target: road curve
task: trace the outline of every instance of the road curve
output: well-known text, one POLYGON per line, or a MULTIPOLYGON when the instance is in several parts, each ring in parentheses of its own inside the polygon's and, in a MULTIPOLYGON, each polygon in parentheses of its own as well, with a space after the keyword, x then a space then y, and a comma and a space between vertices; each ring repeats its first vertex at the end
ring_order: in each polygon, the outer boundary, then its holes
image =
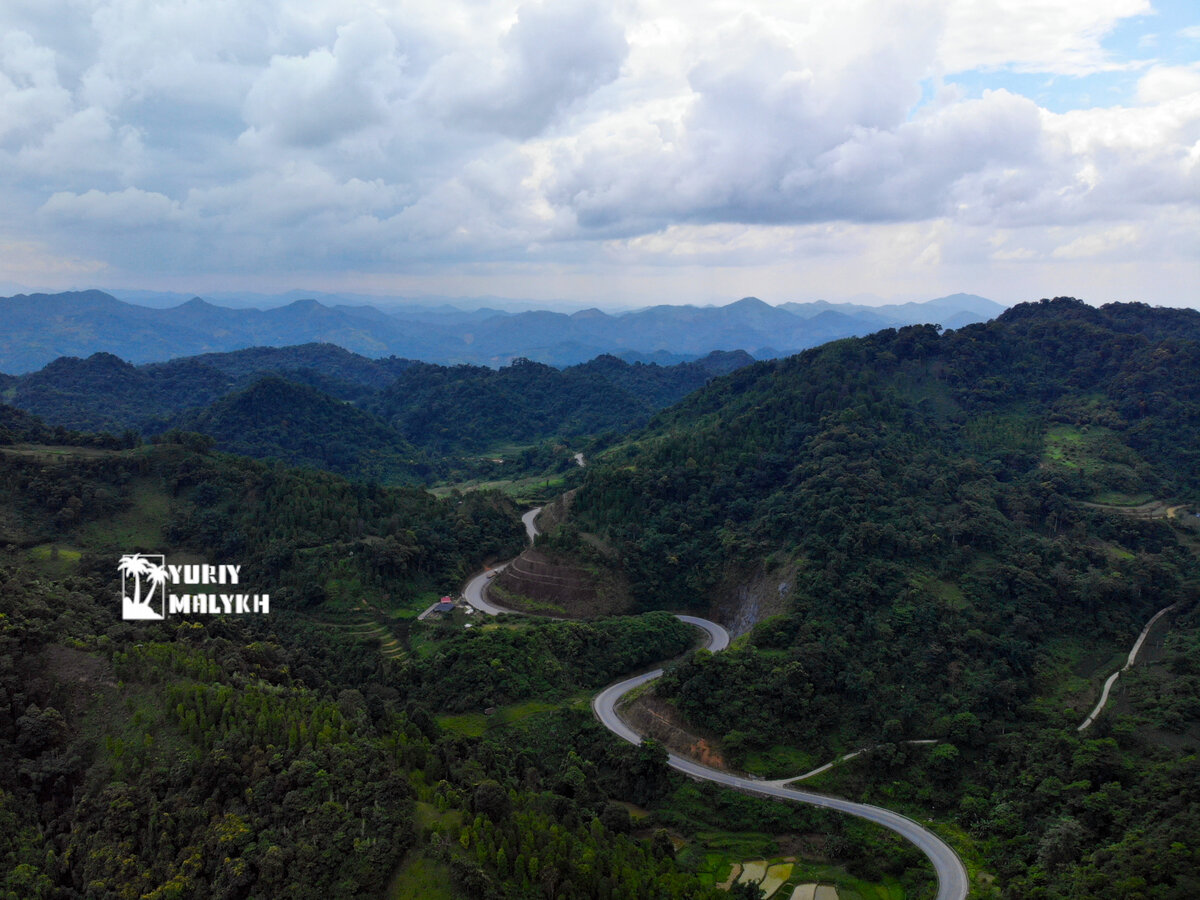
MULTIPOLYGON (((814 805, 853 815, 876 823, 895 832, 921 850, 933 864, 938 883, 937 900, 966 900, 969 888, 969 879, 966 869, 955 852, 938 837, 913 820, 890 810, 787 787, 778 783, 759 781, 712 768, 669 752, 668 765, 693 778, 710 781, 756 795, 814 805)), ((630 691, 662 675, 663 670, 659 668, 612 684, 596 695, 592 702, 593 711, 602 724, 623 739, 635 744, 641 743, 642 737, 625 723, 615 710, 621 699, 630 691)), ((707 636, 706 648, 714 653, 728 648, 730 636, 722 626, 698 617, 677 615, 680 620, 702 630, 707 636)), ((484 572, 472 579, 463 590, 465 598, 476 609, 490 615, 513 611, 494 606, 485 597, 488 573, 484 572)), ((527 512, 522 518, 531 542, 538 532, 534 520, 541 508, 527 512)))
MULTIPOLYGON (((468 581, 463 590, 463 596, 469 605, 478 611, 490 615, 497 615, 505 613, 519 613, 517 611, 495 605, 487 599, 487 587, 492 577, 507 566, 507 562, 481 572, 468 581)), ((521 519, 526 531, 528 539, 531 544, 539 533, 535 521, 543 507, 535 507, 522 515, 521 519)))
POLYGON ((526 530, 528 541, 532 544, 537 535, 540 533, 536 525, 535 520, 542 510, 542 507, 535 507, 523 514, 521 518, 526 530))
MULTIPOLYGON (((937 900, 966 900, 969 888, 969 876, 957 854, 938 837, 913 820, 887 809, 787 787, 777 783, 755 780, 709 767, 669 752, 668 765, 693 778, 710 781, 752 794, 814 805, 860 817, 892 830, 921 850, 932 863, 938 879, 937 900)), ((623 739, 638 745, 642 739, 617 713, 617 706, 622 698, 632 690, 660 676, 661 668, 619 682, 604 689, 593 699, 592 708, 600 722, 623 739)), ((681 620, 701 628, 710 635, 709 649, 716 651, 728 646, 729 635, 720 625, 690 616, 678 616, 681 620)))

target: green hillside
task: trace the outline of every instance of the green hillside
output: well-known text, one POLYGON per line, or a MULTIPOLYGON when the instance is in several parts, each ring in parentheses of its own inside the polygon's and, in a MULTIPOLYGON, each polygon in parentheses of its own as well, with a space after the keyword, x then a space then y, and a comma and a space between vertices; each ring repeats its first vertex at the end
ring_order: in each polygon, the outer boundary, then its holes
POLYGON ((424 482, 434 471, 430 461, 387 424, 344 401, 338 400, 316 389, 268 375, 244 389, 217 400, 211 406, 183 420, 184 426, 215 438, 220 449, 258 458, 276 458, 292 464, 325 469, 336 473, 384 483, 424 482))
POLYGON ((436 366, 398 358, 370 359, 325 343, 278 348, 260 347, 134 366, 108 353, 58 359, 35 373, 0 380, 0 399, 64 428, 154 437, 172 429, 198 430, 217 439, 220 448, 260 458, 274 458, 362 479, 398 483, 506 478, 574 467, 573 454, 599 436, 623 432, 645 423, 653 412, 684 397, 713 378, 753 361, 747 354, 715 352, 702 359, 677 365, 633 364, 608 356, 562 370, 524 360, 498 370, 480 366, 436 366))
MULTIPOLYGON (((1200 498, 1200 313, 1132 305, 1093 308, 1063 299, 1016 307, 993 322, 949 332, 919 326, 838 342, 780 361, 743 368, 665 412, 632 441, 595 461, 574 500, 571 522, 545 540, 600 565, 614 565, 596 546, 610 547, 643 608, 713 609, 732 621, 773 612, 729 653, 697 656, 668 672, 656 690, 700 729, 718 736, 734 763, 782 775, 770 758, 822 761, 864 746, 889 745, 895 757, 856 788, 970 825, 1011 880, 1008 896, 1028 897, 1034 884, 1055 883, 1050 896, 1134 896, 1088 892, 1109 863, 1084 851, 1133 841, 1155 808, 1157 777, 1181 772, 1200 745, 1200 732, 1180 742, 1115 730, 1111 717, 1081 739, 1075 731, 1105 674, 1105 660, 1121 657, 1154 611, 1179 602, 1179 628, 1192 628, 1200 572, 1194 511, 1200 498), (1149 792, 1129 819, 1116 814, 1102 784, 1149 792), (1076 786, 1032 804, 1028 789, 1050 776, 1076 786), (1065 816, 1072 845, 1050 868, 1044 858, 1065 816), (1011 833, 995 808, 1006 803, 1024 812, 1023 830, 1011 833), (942 744, 923 755, 898 741, 935 738, 942 744)), ((1200 832, 1200 806, 1185 805, 1154 839, 1156 847, 1200 832)), ((1173 876, 1136 863, 1137 875, 1166 890, 1173 876)))

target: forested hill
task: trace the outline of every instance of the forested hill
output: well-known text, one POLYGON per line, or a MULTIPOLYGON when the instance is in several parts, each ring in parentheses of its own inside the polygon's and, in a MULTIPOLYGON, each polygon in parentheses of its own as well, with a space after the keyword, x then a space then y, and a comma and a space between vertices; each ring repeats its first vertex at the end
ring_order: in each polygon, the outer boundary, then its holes
POLYGON ((0 896, 25 900, 89 897, 218 898, 437 896, 494 900, 531 896, 530 870, 560 898, 621 896, 649 900, 719 900, 711 885, 677 863, 666 831, 653 840, 634 839, 625 804, 662 804, 673 788, 661 747, 634 747, 612 737, 584 711, 554 708, 531 723, 495 731, 487 742, 442 730, 431 714, 540 700, 564 700, 689 647, 690 629, 666 615, 489 630, 415 621, 416 612, 459 583, 484 560, 515 554, 525 541, 516 510, 503 496, 482 491, 440 500, 415 488, 385 488, 206 451, 196 440, 137 447, 56 431, 0 404, 0 896), (120 620, 119 555, 135 551, 168 554, 168 561, 239 563, 250 590, 270 592, 268 615, 171 615, 163 622, 120 620))
POLYGON ((978 504, 955 505, 954 483, 973 481, 991 502, 1008 493, 1033 491, 1020 502, 1036 505, 1015 519, 1021 528, 1031 528, 1047 515, 1077 515, 1080 501, 1127 503, 1149 495, 1193 498, 1200 490, 1197 429, 1200 424, 1200 313, 1119 303, 1098 309, 1064 298, 1016 307, 993 322, 942 333, 932 326, 916 326, 835 342, 788 359, 754 364, 719 380, 659 414, 645 430, 591 471, 574 504, 581 521, 619 540, 643 603, 654 604, 679 595, 705 602, 731 563, 748 563, 813 540, 813 552, 850 535, 872 547, 882 545, 873 527, 892 526, 883 544, 908 543, 925 532, 941 546, 972 546, 973 529, 988 529, 978 504), (956 530, 943 529, 952 508, 956 530))
MULTIPOLYGON (((663 413, 627 446, 596 459, 574 501, 572 521, 546 543, 611 565, 591 547, 607 543, 644 608, 717 607, 729 620, 777 611, 728 654, 696 658, 668 672, 659 691, 698 727, 721 738, 729 758, 748 766, 779 753, 815 763, 854 748, 904 739, 939 739, 944 745, 920 760, 891 743, 901 767, 873 766, 882 785, 899 778, 910 786, 898 795, 971 825, 1023 897, 1048 877, 1089 883, 1045 896, 1130 896, 1097 889, 1120 865, 1083 856, 1087 847, 1121 844, 1173 803, 1155 847, 1200 830, 1200 797, 1176 804, 1165 782, 1148 780, 1152 758, 1180 776, 1169 747, 1200 748, 1200 710, 1164 701, 1114 744, 1104 720, 1092 736, 1110 741, 1100 748, 1074 732, 1107 672, 1098 661, 1121 658, 1153 612, 1178 601, 1180 634, 1190 634, 1200 575, 1195 512, 1200 493, 1200 313, 1124 304, 1095 308, 1062 298, 1016 307, 990 323, 942 333, 930 326, 888 330, 739 370, 663 413), (1080 787, 1071 798, 1019 790, 1049 776, 1080 787), (1092 795, 1106 781, 1121 783, 1120 800, 1092 795), (1035 876, 1040 853, 1063 869, 1035 876), (1113 804, 1125 802, 1133 812, 1113 819, 1113 804), (1158 499, 1159 519, 1137 507, 1158 499), (1053 848, 1070 831, 1069 850, 1053 848), (1143 742, 1166 727, 1163 742, 1143 742)), ((1172 878, 1141 861, 1131 844, 1121 864, 1162 887, 1172 878)))
MULTIPOLYGON (((0 398, 59 427, 153 436, 175 428, 199 430, 216 438, 221 449, 323 468, 346 475, 392 482, 420 481, 450 471, 466 457, 489 453, 495 445, 530 445, 545 441, 578 440, 609 431, 622 431, 643 424, 653 412, 724 374, 753 361, 745 352, 715 352, 699 360, 668 366, 626 362, 610 355, 562 370, 524 360, 499 370, 478 366, 437 366, 400 358, 367 359, 327 343, 283 348, 263 347, 136 366, 107 353, 57 359, 42 370, 0 382, 0 398)), ((571 454, 559 454, 566 465, 571 454)))

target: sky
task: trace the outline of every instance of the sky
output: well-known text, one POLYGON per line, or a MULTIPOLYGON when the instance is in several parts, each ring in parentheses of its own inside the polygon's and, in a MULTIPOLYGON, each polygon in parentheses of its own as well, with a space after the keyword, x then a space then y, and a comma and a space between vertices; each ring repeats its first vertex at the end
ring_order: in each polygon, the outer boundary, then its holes
POLYGON ((1058 295, 1200 307, 1200 7, 1192 0, 776 0, 692 3, 679 0, 356 2, 325 0, 4 0, 0 19, 0 289, 134 288, 190 292, 305 290, 389 295, 502 296, 608 305, 726 302, 749 294, 768 300, 925 299, 964 290, 1007 303, 1058 295))

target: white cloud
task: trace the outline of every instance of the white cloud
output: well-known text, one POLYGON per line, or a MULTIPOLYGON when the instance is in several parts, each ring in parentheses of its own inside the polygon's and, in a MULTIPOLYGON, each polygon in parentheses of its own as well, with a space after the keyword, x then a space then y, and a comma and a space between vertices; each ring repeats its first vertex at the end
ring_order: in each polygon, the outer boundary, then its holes
POLYGON ((1200 71, 1193 65, 1148 65, 1129 76, 1136 101, 1053 114, 1009 88, 968 93, 942 81, 959 72, 1036 71, 1059 77, 1144 64, 1106 51, 1102 40, 1120 23, 1150 12, 1148 0, 874 0, 762 2, 444 0, 345 5, 326 0, 44 0, 0 5, 0 199, 9 215, 5 239, 38 243, 66 259, 102 259, 134 280, 149 267, 272 273, 291 284, 307 273, 441 268, 449 280, 466 268, 561 283, 567 268, 607 277, 628 266, 657 278, 707 264, 785 276, 793 258, 856 269, 877 280, 1010 268, 1023 274, 1104 261, 1107 252, 1197 253, 1181 225, 1200 207, 1200 71), (142 229, 131 243, 118 224, 142 229), (1112 242, 1136 231, 1136 244, 1112 242))
POLYGON ((946 28, 939 49, 938 60, 947 73, 984 68, 1010 67, 1018 71, 1051 72, 1075 75, 1118 67, 1123 64, 1107 57, 1100 40, 1124 18, 1153 13, 1149 0, 953 0, 947 4, 946 28))
POLYGON ((244 103, 244 118, 255 130, 287 145, 314 146, 328 143, 385 120, 390 102, 402 76, 403 60, 397 53, 396 41, 387 25, 376 16, 364 16, 339 27, 333 46, 313 49, 304 56, 275 56, 250 89, 244 103))
POLYGON ((83 257, 58 254, 39 241, 0 239, 0 269, 6 278, 42 285, 65 286, 75 279, 95 276, 107 270, 108 264, 104 261, 83 257))
POLYGON ((1147 105, 1158 104, 1183 98, 1200 96, 1200 62, 1186 66, 1154 66, 1138 82, 1137 97, 1140 104, 1147 105))
POLYGON ((539 4, 526 4, 517 9, 515 23, 492 45, 474 46, 448 55, 430 70, 425 98, 435 113, 451 123, 490 130, 514 138, 529 138, 544 130, 569 107, 616 78, 629 48, 622 29, 613 19, 607 4, 588 0, 561 0, 539 4))
POLYGON ((15 30, 0 37, 0 145, 24 142, 42 133, 55 122, 68 115, 72 107, 70 95, 59 82, 53 50, 36 43, 31 36, 15 30))
POLYGON ((1084 235, 1055 249, 1051 255, 1056 258, 1073 259, 1081 259, 1101 257, 1110 258, 1115 254, 1137 247, 1141 239, 1141 231, 1137 226, 1123 225, 1100 232, 1084 235))
POLYGON ((159 226, 178 219, 180 212, 178 205, 162 194, 131 188, 122 191, 106 193, 93 189, 81 194, 58 192, 51 196, 39 211, 47 217, 66 222, 90 222, 99 223, 106 228, 122 230, 159 226))

